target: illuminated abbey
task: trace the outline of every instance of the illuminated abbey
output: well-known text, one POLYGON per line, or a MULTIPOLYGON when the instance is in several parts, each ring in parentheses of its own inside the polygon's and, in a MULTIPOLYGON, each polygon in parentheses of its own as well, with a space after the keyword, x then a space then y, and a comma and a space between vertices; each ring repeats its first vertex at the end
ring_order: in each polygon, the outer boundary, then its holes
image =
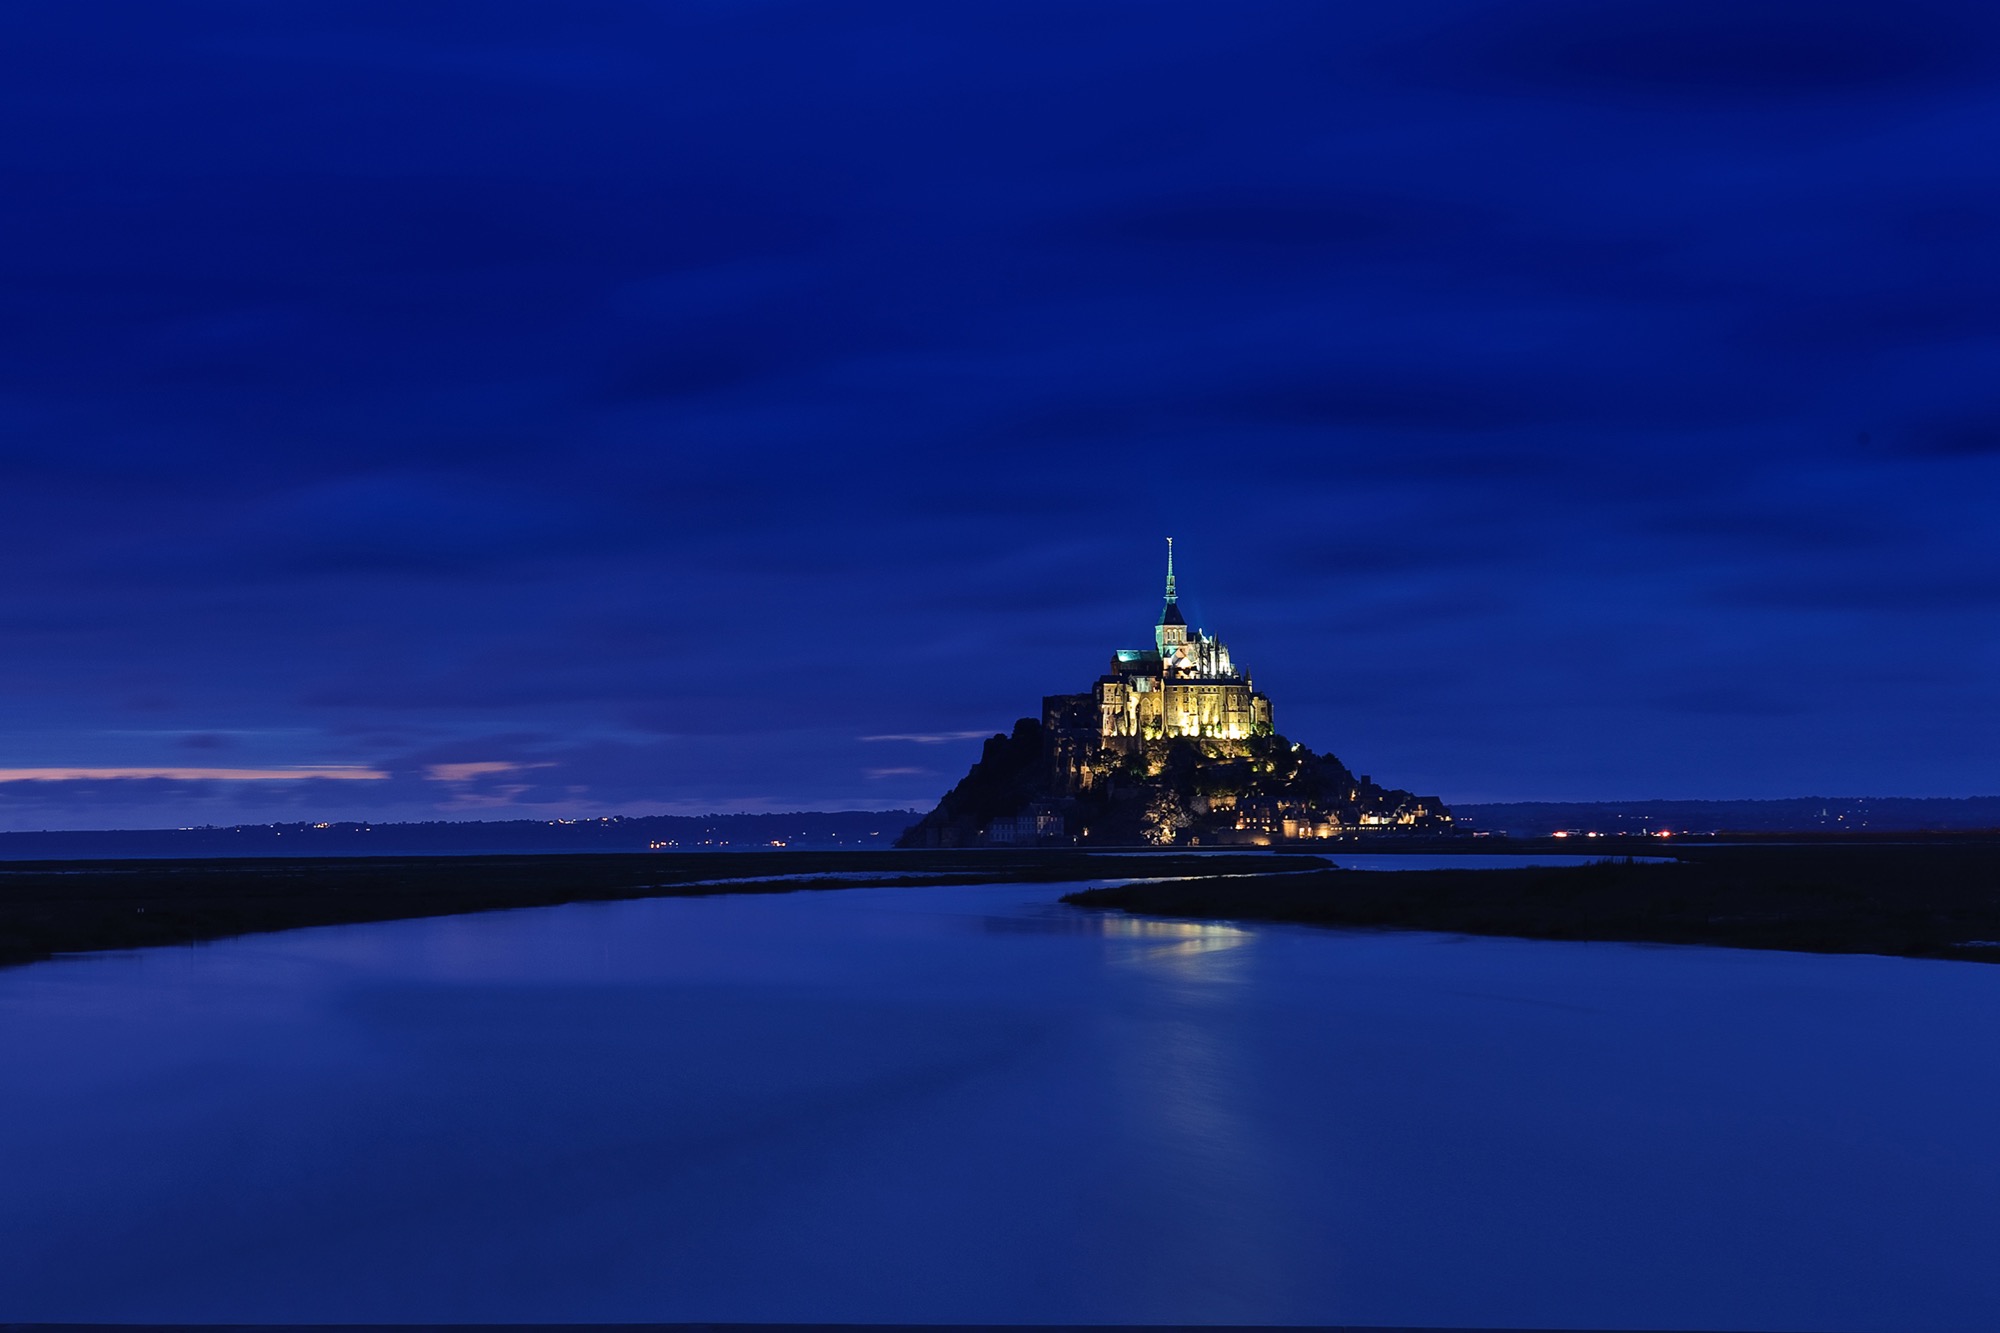
MULTIPOLYGON (((1100 745, 1129 753, 1143 748, 1145 742, 1185 737, 1239 742, 1272 731, 1272 704, 1235 665, 1226 645, 1197 628, 1191 631, 1179 607, 1173 563, 1173 539, 1169 537, 1164 601, 1151 650, 1120 649, 1113 657, 1109 671, 1097 681, 1089 697, 1100 721, 1100 745)), ((1053 696, 1045 701, 1045 722, 1056 723, 1059 716, 1073 731, 1079 696, 1053 696)))
POLYGON ((901 846, 938 847, 1023 844, 1265 846, 1283 842, 1444 831, 1452 821, 1443 803, 1358 776, 1331 754, 1316 753, 1275 733, 1271 702, 1240 669, 1221 640, 1188 625, 1179 605, 1170 537, 1164 600, 1149 649, 1120 649, 1088 692, 1044 696, 1041 719, 1021 718, 1010 733, 991 736, 969 773, 897 841, 901 846))

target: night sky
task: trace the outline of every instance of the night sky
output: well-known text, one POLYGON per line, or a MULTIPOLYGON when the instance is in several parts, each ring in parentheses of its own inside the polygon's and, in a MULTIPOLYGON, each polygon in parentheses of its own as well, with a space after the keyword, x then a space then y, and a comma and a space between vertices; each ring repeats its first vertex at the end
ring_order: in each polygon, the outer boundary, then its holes
POLYGON ((997 731, 1150 638, 1171 533, 1189 619, 1222 636, 1274 701, 1279 730, 1386 782, 1457 800, 1994 793, 2000 781, 2000 7, 1986 0, 1381 3, 377 3, 13 0, 0 21, 0 789, 0 828, 930 805, 997 731))

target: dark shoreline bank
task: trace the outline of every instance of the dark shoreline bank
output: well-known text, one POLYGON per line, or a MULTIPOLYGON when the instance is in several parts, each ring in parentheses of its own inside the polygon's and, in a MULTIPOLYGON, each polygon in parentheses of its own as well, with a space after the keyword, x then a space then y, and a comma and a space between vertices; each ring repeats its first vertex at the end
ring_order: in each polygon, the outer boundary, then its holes
POLYGON ((1033 851, 911 852, 750 852, 73 861, 0 864, 0 965, 28 963, 62 954, 192 943, 281 929, 404 919, 590 901, 878 886, 1016 882, 1058 883, 1101 878, 1274 870, 1323 864, 1314 858, 1182 853, 1106 854, 1058 849, 1033 851))
MULTIPOLYGON (((1669 847, 1652 840, 1620 840, 1617 849, 1553 844, 1565 852, 1676 856, 1668 865, 1609 860, 1582 866, 1493 870, 1323 871, 1262 879, 1198 879, 1087 890, 1063 897, 1072 905, 1152 916, 1267 921, 1358 928, 1404 929, 1553 940, 1642 942, 2000 962, 2000 839, 1959 837, 1886 842, 1759 843, 1669 847)), ((1498 844, 1494 852, 1551 849, 1498 844)))
POLYGON ((1593 840, 1399 840, 1396 844, 1303 846, 1272 851, 1035 850, 673 853, 65 861, 0 865, 0 966, 70 954, 199 942, 259 932, 597 901, 846 888, 1183 877, 1072 893, 1063 902, 1148 916, 1248 920, 1548 939, 1647 942, 2000 962, 2000 837, 1949 834, 1896 840, 1812 837, 1794 841, 1691 842, 1632 838, 1593 840), (1325 868, 1325 858, 1385 852, 1554 853, 1606 857, 1586 866, 1490 870, 1343 871, 1325 868), (1670 864, 1626 863, 1627 856, 1675 856, 1670 864))

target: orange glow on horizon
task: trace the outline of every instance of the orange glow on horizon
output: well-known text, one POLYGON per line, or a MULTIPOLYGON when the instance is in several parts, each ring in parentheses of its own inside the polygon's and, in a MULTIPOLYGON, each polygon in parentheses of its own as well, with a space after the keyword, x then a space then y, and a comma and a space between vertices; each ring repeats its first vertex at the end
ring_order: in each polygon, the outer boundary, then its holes
POLYGON ((231 768, 164 766, 0 768, 0 782, 159 779, 179 781, 292 781, 308 779, 355 780, 382 780, 390 776, 387 772, 362 765, 319 765, 269 768, 231 768))

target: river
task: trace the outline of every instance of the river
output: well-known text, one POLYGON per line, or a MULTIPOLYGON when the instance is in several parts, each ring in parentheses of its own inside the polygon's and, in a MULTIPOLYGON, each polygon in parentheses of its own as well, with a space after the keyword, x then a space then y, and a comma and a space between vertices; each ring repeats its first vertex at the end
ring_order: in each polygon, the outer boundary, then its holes
POLYGON ((664 899, 285 932, 195 947, 65 959, 0 973, 0 1318, 23 1321, 577 1321, 1198 1322, 1921 1330, 1988 1328, 2000 1303, 2000 967, 1907 960, 1138 921, 1057 906, 1057 887, 1005 885, 664 899))

